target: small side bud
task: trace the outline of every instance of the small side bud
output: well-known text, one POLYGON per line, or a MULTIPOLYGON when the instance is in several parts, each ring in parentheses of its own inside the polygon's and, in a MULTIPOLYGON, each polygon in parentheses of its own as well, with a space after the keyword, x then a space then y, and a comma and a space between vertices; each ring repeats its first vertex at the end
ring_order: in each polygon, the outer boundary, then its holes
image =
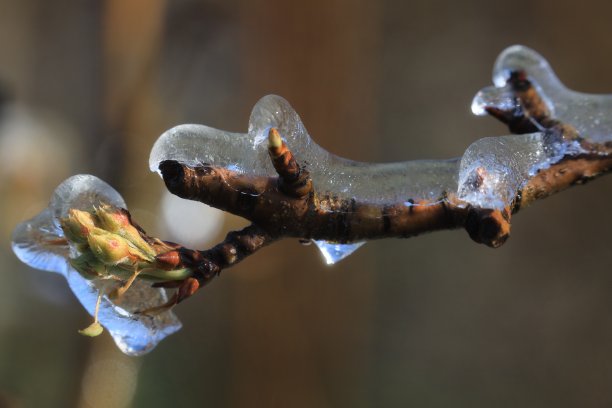
POLYGON ((170 268, 172 269, 177 267, 181 263, 181 259, 179 251, 175 250, 170 251, 158 254, 155 259, 160 266, 164 268, 170 268))
POLYGON ((279 149, 282 145, 282 139, 280 134, 276 128, 272 127, 269 131, 268 136, 269 148, 272 149, 279 149))
POLYGON ((287 195, 298 198, 302 198, 312 191, 312 182, 307 170, 299 166, 294 156, 282 139, 280 134, 277 129, 272 127, 268 133, 268 152, 273 165, 278 175, 278 186, 280 191, 287 195))

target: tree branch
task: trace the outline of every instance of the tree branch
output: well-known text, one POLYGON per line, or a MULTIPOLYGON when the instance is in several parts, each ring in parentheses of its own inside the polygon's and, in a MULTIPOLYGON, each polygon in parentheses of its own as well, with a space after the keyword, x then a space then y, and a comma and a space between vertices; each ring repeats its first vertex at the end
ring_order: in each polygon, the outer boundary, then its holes
MULTIPOLYGON (((163 254, 164 259, 172 268, 187 267, 194 270, 194 275, 189 282, 184 282, 170 304, 175 304, 189 296, 223 270, 246 258, 260 248, 278 239, 289 237, 310 240, 323 240, 342 244, 374 239, 394 237, 405 238, 436 230, 465 228, 472 240, 495 248, 501 246, 509 236, 511 215, 535 201, 607 173, 612 169, 612 143, 594 143, 582 138, 572 126, 553 117, 549 108, 523 70, 511 72, 507 84, 512 90, 514 102, 509 109, 493 105, 484 107, 489 114, 507 124, 512 133, 522 134, 540 131, 545 139, 564 146, 566 153, 529 175, 514 193, 514 197, 503 207, 476 205, 462 198, 457 191, 445 191, 433 201, 410 197, 394 202, 374 202, 361 200, 357 197, 345 197, 335 191, 319 191, 313 183, 308 168, 299 164, 300 158, 293 155, 276 128, 269 129, 268 138, 269 156, 278 175, 274 177, 245 174, 228 168, 206 164, 193 166, 174 160, 164 160, 158 166, 168 191, 182 198, 198 201, 245 218, 253 223, 240 232, 231 232, 222 243, 206 251, 194 251, 179 247, 173 253, 163 254)), ((478 192, 486 182, 489 170, 484 166, 476 168, 469 181, 469 187, 478 192)))
POLYGON ((147 313, 166 310, 194 294, 197 290, 207 284, 224 269, 241 261, 261 248, 271 243, 276 239, 256 225, 251 225, 239 231, 233 231, 228 233, 224 241, 210 249, 202 251, 189 249, 173 243, 165 243, 176 249, 161 254, 156 257, 158 264, 170 270, 184 268, 191 270, 192 276, 182 281, 170 281, 155 283, 153 287, 178 288, 166 304, 141 312, 147 313))

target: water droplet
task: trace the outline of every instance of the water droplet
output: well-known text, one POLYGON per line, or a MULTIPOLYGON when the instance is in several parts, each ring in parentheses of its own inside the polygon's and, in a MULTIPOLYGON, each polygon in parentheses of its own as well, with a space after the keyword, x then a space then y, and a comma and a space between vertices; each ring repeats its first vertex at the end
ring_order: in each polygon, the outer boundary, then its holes
POLYGON ((365 241, 347 244, 341 244, 320 240, 313 240, 323 255, 327 264, 329 265, 334 264, 350 255, 365 243, 365 241))
POLYGON ((509 86, 505 86, 500 88, 492 86, 483 89, 477 93, 472 102, 471 109, 473 114, 479 116, 487 115, 486 108, 489 107, 494 107, 503 111, 513 111, 519 106, 518 102, 509 86))

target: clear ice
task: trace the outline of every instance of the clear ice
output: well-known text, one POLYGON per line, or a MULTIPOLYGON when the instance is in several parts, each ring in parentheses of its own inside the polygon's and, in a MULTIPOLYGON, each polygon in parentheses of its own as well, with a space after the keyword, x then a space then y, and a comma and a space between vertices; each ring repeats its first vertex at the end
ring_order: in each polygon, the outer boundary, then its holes
MULTIPOLYGON (((276 176, 267 154, 267 134, 270 127, 276 127, 300 163, 309 169, 315 188, 322 194, 327 192, 340 198, 353 198, 358 202, 416 205, 413 201, 437 202, 454 194, 462 205, 488 209, 502 209, 510 205, 516 194, 531 176, 557 162, 566 155, 582 153, 579 143, 565 141, 547 131, 530 134, 482 138, 468 147, 462 157, 446 160, 423 160, 381 164, 357 162, 338 157, 324 150, 311 139, 299 117, 286 100, 270 94, 256 104, 251 115, 247 133, 232 133, 196 124, 180 125, 163 133, 152 148, 149 164, 152 171, 157 172, 160 162, 172 159, 189 166, 205 164, 227 168, 245 174, 259 176, 276 176)), ((93 315, 98 292, 106 287, 107 281, 85 279, 69 265, 68 259, 77 253, 64 241, 58 219, 66 216, 70 208, 89 210, 104 203, 127 208, 121 196, 110 186, 94 176, 78 175, 65 180, 55 191, 48 207, 35 217, 18 225, 13 234, 12 247, 19 259, 32 267, 61 274, 67 279, 70 287, 87 311, 93 315)), ((484 115, 487 107, 496 107, 504 111, 521 109, 511 87, 507 83, 510 73, 519 70, 524 71, 548 106, 554 118, 574 126, 583 137, 599 143, 612 141, 612 95, 595 95, 576 92, 565 87, 556 76, 547 61, 534 51, 524 46, 513 46, 503 51, 496 61, 493 73, 494 85, 483 89, 474 98, 471 109, 475 115, 484 115)), ((181 324, 171 311, 152 316, 133 313, 164 303, 168 297, 163 289, 155 289, 137 280, 117 304, 103 296, 98 320, 109 332, 120 349, 128 355, 141 355, 151 350, 164 338, 180 329, 181 324)), ((332 264, 350 255, 365 242, 342 243, 315 241, 328 264, 332 264)))
MULTIPOLYGON (((65 217, 71 208, 86 210, 102 204, 111 204, 118 207, 128 208, 119 193, 106 183, 92 175, 76 175, 66 180, 57 187, 47 208, 33 218, 18 225, 13 233, 12 244, 13 251, 21 261, 35 268, 64 275, 71 289, 87 311, 93 315, 99 290, 104 288, 108 281, 98 280, 86 280, 69 265, 68 258, 76 255, 63 238, 63 232, 59 224, 59 218, 65 217)), ((117 345, 126 355, 141 355, 150 351, 164 338, 180 329, 181 324, 174 314, 169 311, 153 316, 134 314, 134 312, 162 304, 168 300, 164 289, 153 289, 150 285, 137 280, 122 297, 119 302, 114 303, 104 296, 100 306, 99 321, 109 332, 117 345)))
POLYGON ((268 143, 267 135, 270 127, 276 127, 300 164, 307 166, 318 192, 330 191, 342 198, 359 197, 360 200, 374 203, 404 200, 411 197, 434 200, 439 198, 444 192, 456 187, 458 160, 424 160, 395 163, 365 163, 348 160, 331 154, 319 146, 312 140, 297 114, 285 99, 271 94, 262 98, 254 107, 251 115, 247 134, 227 132, 202 125, 190 124, 176 126, 162 134, 152 148, 149 163, 151 171, 158 172, 159 163, 165 160, 174 160, 189 166, 205 164, 228 168, 245 174, 263 176, 276 176, 275 171, 270 161, 267 150, 268 143))
POLYGON ((558 161, 566 154, 578 153, 580 148, 577 142, 568 143, 551 133, 543 132, 529 134, 483 138, 470 145, 461 159, 457 195, 459 199, 476 207, 490 209, 502 209, 511 204, 517 192, 528 179, 539 171, 558 161))
MULTIPOLYGON (((267 135, 270 127, 276 127, 301 164, 306 166, 310 172, 315 188, 321 192, 329 191, 341 198, 353 198, 374 203, 404 201, 412 197, 434 201, 439 199, 445 191, 456 190, 459 160, 424 160, 395 163, 365 163, 348 160, 331 154, 319 146, 312 140, 297 114, 284 98, 270 94, 262 98, 255 106, 250 117, 248 133, 232 133, 202 125, 188 124, 175 127, 162 134, 152 148, 149 163, 151 171, 158 172, 159 163, 165 160, 174 160, 189 166, 205 164, 229 168, 248 175, 269 176, 277 175, 267 153, 267 135)), ((314 241, 329 264, 341 260, 357 249, 361 244, 340 244, 332 242, 314 241)))
MULTIPOLYGON (((162 134, 153 147, 150 157, 150 169, 155 172, 163 160, 174 160, 189 166, 205 164, 224 167, 249 175, 274 176, 275 172, 267 155, 267 132, 272 127, 276 127, 300 163, 309 169, 315 188, 321 193, 329 192, 341 198, 354 198, 358 201, 374 203, 392 203, 424 200, 432 203, 454 193, 466 205, 489 209, 502 209, 510 205, 517 192, 531 176, 561 159, 564 155, 581 153, 579 143, 560 140, 547 131, 530 134, 495 137, 480 139, 469 146, 462 157, 448 160, 424 160, 382 164, 357 162, 338 157, 324 150, 311 139, 299 117, 286 100, 278 96, 271 95, 263 98, 254 106, 249 122, 248 133, 231 133, 202 125, 188 124, 175 127, 162 134)), ((505 50, 496 61, 493 76, 495 85, 484 89, 477 94, 472 103, 472 112, 482 116, 489 105, 504 110, 520 108, 512 90, 506 83, 510 72, 520 68, 525 71, 550 108, 555 118, 574 125, 583 136, 598 142, 611 140, 612 122, 612 95, 590 95, 572 91, 563 86, 545 60, 534 51, 522 46, 514 46, 505 50)), ((315 241, 328 263, 337 262, 354 252, 362 243, 339 244, 333 242, 315 241)))
POLYGON ((500 54, 495 63, 493 73, 493 86, 485 88, 476 95, 472 104, 472 112, 477 115, 485 115, 485 106, 493 106, 505 110, 514 105, 511 88, 506 83, 512 71, 524 71, 548 106, 553 117, 576 128, 582 137, 587 138, 598 143, 611 140, 612 131, 612 95, 602 94, 590 94, 577 92, 567 88, 558 78, 547 61, 535 51, 525 46, 515 45, 506 49, 500 54))
POLYGON ((326 262, 326 264, 330 265, 336 263, 350 255, 365 243, 365 241, 363 241, 347 244, 340 244, 326 241, 322 240, 313 240, 323 256, 326 262))

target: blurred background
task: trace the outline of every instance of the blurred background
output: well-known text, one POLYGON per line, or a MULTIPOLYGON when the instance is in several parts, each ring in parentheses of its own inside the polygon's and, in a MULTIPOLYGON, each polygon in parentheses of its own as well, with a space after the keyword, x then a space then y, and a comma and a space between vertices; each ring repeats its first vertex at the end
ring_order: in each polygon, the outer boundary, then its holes
POLYGON ((60 276, 33 270, 19 263, 9 248, 13 226, 43 209, 55 187, 73 173, 92 173, 111 183, 125 198, 136 220, 150 233, 199 248, 210 247, 243 221, 168 197, 158 176, 148 171, 148 155, 153 142, 165 129, 188 121, 233 131, 246 131, 250 109, 259 98, 272 92, 286 97, 298 111, 314 140, 330 151, 355 160, 386 161, 459 156, 475 139, 508 133, 491 118, 474 118, 469 111, 472 96, 490 81, 492 65, 499 52, 516 42, 531 46, 544 55, 569 87, 588 92, 612 93, 612 34, 609 21, 612 5, 605 1, 582 1, 578 6, 519 0, 499 6, 483 1, 310 0, 296 3, 283 0, 124 0, 84 1, 0 0, 0 407, 450 407, 612 407, 612 252, 610 246, 612 179, 603 178, 537 203, 513 219, 513 237, 497 251, 473 243, 464 231, 443 232, 412 239, 372 241, 336 266, 325 265, 316 249, 289 239, 267 248, 227 272, 176 310, 185 327, 143 358, 123 357, 107 334, 92 340, 75 333, 91 321, 60 276))

